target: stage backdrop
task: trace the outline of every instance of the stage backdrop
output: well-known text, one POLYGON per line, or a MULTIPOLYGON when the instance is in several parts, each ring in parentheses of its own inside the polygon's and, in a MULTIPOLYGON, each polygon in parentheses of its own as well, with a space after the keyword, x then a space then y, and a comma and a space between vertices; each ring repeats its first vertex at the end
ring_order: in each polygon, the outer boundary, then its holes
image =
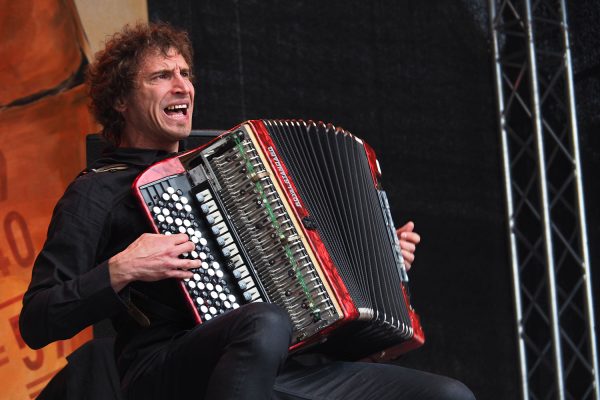
MULTIPOLYGON (((58 342, 36 351, 27 348, 19 335, 18 320, 22 297, 30 278, 33 261, 45 238, 48 224, 54 205, 68 184, 85 165, 85 134, 98 129, 87 109, 87 99, 82 77, 90 53, 76 6, 72 0, 42 0, 19 2, 0 0, 0 292, 0 383, 2 399, 21 399, 34 398, 50 379, 65 363, 66 356, 91 337, 91 330, 87 330, 71 340, 58 342)), ((123 24, 122 15, 106 20, 119 26, 110 25, 104 32, 112 32, 123 24)), ((96 26, 92 32, 95 38, 104 37, 96 26)), ((129 2, 119 2, 123 11, 131 8, 129 2)), ((144 1, 144 14, 135 18, 146 20, 144 1)), ((101 25, 103 21, 97 20, 95 25, 101 25)))
MULTIPOLYGON (((291 2, 272 0, 147 0, 150 20, 166 20, 191 32, 196 52, 196 88, 195 128, 228 128, 248 118, 296 118, 322 120, 344 127, 369 142, 378 154, 397 225, 412 219, 424 239, 417 251, 417 260, 410 274, 414 304, 422 319, 428 340, 424 347, 400 359, 399 364, 453 376, 465 382, 482 399, 519 399, 519 373, 502 176, 500 143, 486 0, 378 0, 372 1, 326 0, 296 0, 291 2)), ((580 40, 580 50, 597 43, 597 0, 570 1, 588 21, 577 26, 580 40)), ((598 107, 593 112, 597 121, 598 107)))

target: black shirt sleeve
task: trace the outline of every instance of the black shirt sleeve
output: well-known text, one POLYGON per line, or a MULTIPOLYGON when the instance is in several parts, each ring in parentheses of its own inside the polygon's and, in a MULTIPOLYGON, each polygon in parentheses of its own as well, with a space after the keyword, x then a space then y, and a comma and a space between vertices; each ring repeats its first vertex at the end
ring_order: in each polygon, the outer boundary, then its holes
POLYGON ((70 338, 86 327, 105 318, 110 317, 125 309, 125 305, 111 286, 107 260, 97 260, 98 253, 110 224, 111 211, 116 194, 102 178, 88 175, 79 178, 71 184, 55 208, 49 228, 47 239, 34 264, 30 286, 24 296, 20 322, 21 335, 27 344, 34 349, 40 348, 54 341, 70 338))

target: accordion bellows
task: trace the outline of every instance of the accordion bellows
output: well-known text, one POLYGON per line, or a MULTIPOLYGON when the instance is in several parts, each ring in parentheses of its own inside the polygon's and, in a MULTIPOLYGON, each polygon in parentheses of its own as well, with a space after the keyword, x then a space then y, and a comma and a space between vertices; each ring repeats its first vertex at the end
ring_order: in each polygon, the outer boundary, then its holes
POLYGON ((410 305, 407 275, 386 196, 379 183, 380 171, 374 152, 366 143, 348 132, 329 124, 299 121, 257 120, 245 122, 225 133, 206 145, 153 165, 139 176, 134 184, 134 190, 157 233, 187 233, 197 248, 185 257, 202 259, 202 266, 194 271, 194 277, 180 283, 197 323, 208 320, 248 302, 264 301, 278 304, 288 313, 294 327, 291 350, 301 350, 314 346, 345 359, 389 360, 423 344, 424 337, 418 317, 410 305))

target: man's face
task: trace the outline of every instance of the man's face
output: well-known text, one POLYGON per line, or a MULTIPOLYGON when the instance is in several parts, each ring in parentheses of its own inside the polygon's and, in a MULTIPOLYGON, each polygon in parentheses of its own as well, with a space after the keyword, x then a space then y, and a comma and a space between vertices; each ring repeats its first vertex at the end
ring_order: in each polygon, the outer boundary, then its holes
POLYGON ((194 88, 191 82, 191 72, 183 57, 174 50, 170 50, 166 57, 158 52, 148 53, 142 60, 132 91, 122 102, 117 105, 117 110, 121 112, 125 120, 125 125, 122 142, 124 146, 142 148, 161 149, 176 152, 178 141, 187 137, 191 131, 194 95, 194 88))

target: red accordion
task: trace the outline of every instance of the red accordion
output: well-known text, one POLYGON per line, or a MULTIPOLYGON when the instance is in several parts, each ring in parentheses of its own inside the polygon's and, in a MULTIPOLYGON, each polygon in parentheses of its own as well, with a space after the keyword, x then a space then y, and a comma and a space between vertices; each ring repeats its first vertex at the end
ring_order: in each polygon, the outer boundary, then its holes
POLYGON ((196 245, 195 250, 183 256, 202 260, 202 266, 194 271, 193 278, 181 281, 181 288, 198 323, 218 316, 245 303, 260 301, 276 303, 288 312, 294 328, 291 350, 301 350, 313 345, 347 359, 389 360, 424 343, 424 336, 418 317, 410 304, 407 275, 386 196, 379 183, 380 171, 374 152, 364 141, 342 129, 320 123, 298 121, 256 120, 243 123, 203 146, 153 165, 139 176, 134 184, 134 190, 156 231, 163 234, 187 233, 196 245))

